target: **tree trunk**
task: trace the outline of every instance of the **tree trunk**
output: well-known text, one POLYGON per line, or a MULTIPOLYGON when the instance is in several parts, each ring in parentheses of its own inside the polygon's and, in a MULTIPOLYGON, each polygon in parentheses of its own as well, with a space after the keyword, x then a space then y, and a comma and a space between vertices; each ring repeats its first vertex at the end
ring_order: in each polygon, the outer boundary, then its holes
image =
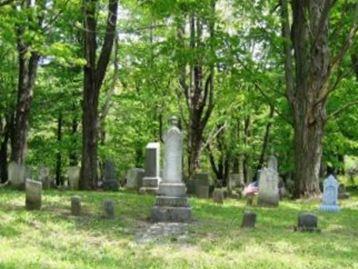
POLYGON ((315 196, 320 193, 319 186, 319 173, 322 154, 322 141, 327 118, 326 113, 326 105, 329 95, 334 88, 330 87, 329 82, 331 75, 341 62, 344 55, 352 42, 356 30, 356 25, 352 26, 345 41, 337 55, 331 59, 328 44, 328 27, 329 15, 332 5, 337 1, 323 0, 308 1, 292 0, 292 27, 290 31, 288 0, 281 0, 282 13, 282 33, 284 38, 286 94, 293 113, 295 165, 294 176, 296 185, 295 196, 315 196), (294 56, 291 52, 293 47, 294 56))
POLYGON ((98 179, 97 166, 97 151, 98 129, 98 102, 100 89, 103 83, 106 71, 109 61, 116 33, 117 14, 118 6, 118 0, 109 0, 108 8, 107 23, 104 42, 97 62, 96 51, 97 51, 96 10, 97 0, 85 0, 83 8, 84 10, 84 18, 85 36, 84 40, 85 54, 85 58, 87 62, 84 69, 83 113, 82 124, 83 129, 82 140, 82 154, 80 180, 80 189, 86 190, 91 189, 96 187, 98 179))
MULTIPOLYGON (((78 158, 76 150, 74 147, 74 145, 72 145, 70 149, 69 158, 69 162, 70 166, 77 166, 78 164, 78 158)), ((74 140, 78 130, 78 121, 75 115, 72 120, 71 127, 71 138, 74 140)))
POLYGON ((2 142, 1 140, 0 149, 0 182, 3 183, 7 181, 8 179, 8 164, 7 160, 8 156, 8 143, 10 135, 10 130, 11 132, 10 125, 11 123, 8 122, 8 120, 4 129, 3 138, 2 142))
POLYGON ((60 185, 63 183, 62 180, 62 152, 61 148, 62 138, 62 130, 63 120, 62 113, 60 112, 58 117, 57 132, 57 141, 58 151, 56 155, 56 185, 60 185))

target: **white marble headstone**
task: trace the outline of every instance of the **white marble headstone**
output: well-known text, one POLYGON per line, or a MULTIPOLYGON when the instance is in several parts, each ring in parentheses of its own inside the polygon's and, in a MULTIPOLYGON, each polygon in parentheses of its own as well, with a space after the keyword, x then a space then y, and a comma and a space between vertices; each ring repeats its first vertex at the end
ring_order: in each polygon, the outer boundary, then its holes
POLYGON ((333 175, 330 175, 325 179, 323 184, 324 186, 322 201, 322 203, 320 207, 320 210, 324 211, 328 211, 335 212, 340 210, 340 208, 338 204, 338 189, 339 185, 337 181, 333 175))
POLYGON ((171 182, 173 183, 178 182, 178 183, 182 181, 182 136, 181 132, 177 126, 173 122, 164 139, 165 145, 164 161, 163 182, 171 182))

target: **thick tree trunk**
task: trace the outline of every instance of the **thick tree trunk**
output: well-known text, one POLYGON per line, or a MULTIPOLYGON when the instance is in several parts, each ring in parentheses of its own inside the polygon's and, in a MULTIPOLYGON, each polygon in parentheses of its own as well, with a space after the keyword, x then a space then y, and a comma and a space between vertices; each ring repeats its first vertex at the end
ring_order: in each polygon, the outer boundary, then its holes
POLYGON ((84 69, 83 111, 82 124, 83 131, 82 140, 82 154, 80 180, 79 189, 88 190, 96 187, 98 179, 97 166, 97 153, 98 127, 98 102, 100 90, 105 76, 116 33, 117 14, 118 6, 118 0, 109 0, 106 31, 102 48, 97 62, 96 51, 97 51, 96 10, 97 0, 85 0, 83 5, 84 15, 85 39, 84 37, 85 57, 87 62, 84 69))
MULTIPOLYGON (((70 150, 69 157, 69 162, 70 166, 77 166, 78 164, 78 158, 76 150, 74 147, 74 145, 73 144, 70 150)), ((76 117, 75 116, 72 120, 71 129, 71 136, 73 140, 77 134, 78 130, 78 121, 76 117)))
POLYGON ((3 138, 0 145, 0 182, 2 183, 7 181, 8 179, 8 171, 7 167, 8 161, 7 163, 8 153, 8 149, 9 133, 10 131, 9 130, 5 130, 3 138))

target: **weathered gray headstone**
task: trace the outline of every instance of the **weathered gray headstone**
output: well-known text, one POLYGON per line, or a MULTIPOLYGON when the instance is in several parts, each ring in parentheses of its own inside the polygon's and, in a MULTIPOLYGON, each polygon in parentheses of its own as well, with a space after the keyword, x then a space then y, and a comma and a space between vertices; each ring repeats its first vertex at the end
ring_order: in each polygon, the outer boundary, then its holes
POLYGON ((321 211, 335 212, 340 211, 340 208, 338 204, 338 183, 336 179, 335 179, 333 175, 329 175, 324 181, 322 202, 320 208, 321 211))
POLYGON ((307 231, 309 232, 318 231, 318 221, 317 216, 312 213, 300 213, 298 217, 298 223, 297 230, 300 231, 307 231))
POLYGON ((23 189, 24 189, 25 185, 25 171, 26 169, 24 165, 18 164, 15 162, 10 162, 8 168, 8 176, 10 185, 16 188, 23 189))
POLYGON ((77 166, 70 166, 67 171, 67 175, 69 180, 69 184, 72 190, 78 190, 79 186, 79 184, 80 168, 77 166))
POLYGON ((214 188, 213 195, 213 201, 216 203, 223 204, 224 200, 224 190, 220 188, 216 188, 215 190, 214 188))
POLYGON ((277 170, 277 160, 275 156, 270 156, 268 160, 268 168, 263 168, 259 173, 259 185, 258 204, 265 206, 278 206, 280 197, 279 194, 278 183, 279 185, 279 176, 277 170))
POLYGON ((42 190, 42 183, 38 181, 35 181, 30 179, 26 179, 26 188, 25 186, 26 194, 26 209, 29 210, 37 210, 41 209, 41 204, 42 198, 41 200, 42 190))
POLYGON ((40 166, 39 171, 39 181, 41 181, 43 186, 43 189, 49 189, 51 186, 50 174, 50 170, 49 168, 44 166, 40 166))
POLYGON ((145 170, 141 168, 132 168, 128 170, 126 177, 126 188, 133 189, 139 189, 141 185, 142 180, 145 172, 145 170))
POLYGON ((79 216, 81 213, 81 200, 79 196, 75 196, 71 197, 71 214, 75 216, 79 216))
POLYGON ((241 227, 244 228, 254 228, 256 223, 256 219, 257 217, 256 213, 248 211, 245 211, 244 213, 242 222, 241 227))
POLYGON ((339 184, 338 193, 338 199, 347 199, 351 196, 350 195, 346 190, 346 188, 344 184, 339 184))
POLYGON ((160 175, 160 143, 156 142, 148 143, 146 147, 145 166, 145 175, 143 178, 142 185, 140 189, 141 194, 142 193, 155 193, 158 191, 160 180, 161 180, 160 175))
POLYGON ((110 180, 117 179, 117 176, 115 166, 113 162, 109 160, 106 160, 104 164, 104 171, 103 180, 110 180))
POLYGON ((182 146, 183 148, 182 134, 178 127, 178 120, 173 116, 170 121, 170 127, 164 139, 165 145, 164 164, 163 179, 160 183, 156 203, 157 204, 153 207, 151 217, 154 222, 186 222, 190 220, 191 216, 191 209, 187 201, 186 191, 186 187, 182 180, 182 146))
POLYGON ((200 186, 196 186, 196 196, 201 199, 208 199, 209 197, 209 186, 202 186, 198 185, 200 186))
POLYGON ((241 174, 235 173, 231 173, 228 178, 228 186, 229 190, 235 189, 236 188, 240 188, 244 186, 244 183, 239 180, 241 180, 240 175, 241 174))
POLYGON ((104 217, 109 219, 113 219, 115 216, 115 205, 114 201, 110 200, 105 200, 103 203, 104 217))

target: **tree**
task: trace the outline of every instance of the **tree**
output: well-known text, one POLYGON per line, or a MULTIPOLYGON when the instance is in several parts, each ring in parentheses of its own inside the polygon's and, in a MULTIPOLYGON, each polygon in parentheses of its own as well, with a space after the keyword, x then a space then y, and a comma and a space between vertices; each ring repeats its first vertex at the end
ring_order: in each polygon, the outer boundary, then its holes
POLYGON ((334 88, 330 81, 333 75, 354 39, 357 29, 357 4, 354 10, 354 16, 352 25, 343 44, 336 56, 331 57, 329 43, 329 25, 330 13, 336 1, 326 0, 312 0, 304 1, 296 0, 292 1, 292 28, 289 22, 289 9, 287 0, 282 0, 282 32, 285 39, 284 44, 285 60, 286 92, 293 114, 294 136, 294 148, 296 196, 312 196, 320 193, 319 184, 319 174, 322 152, 322 140, 324 136, 324 129, 328 118, 326 112, 326 105, 330 95, 334 88), (294 55, 290 54, 293 47, 294 55))
POLYGON ((97 152, 98 130, 98 103, 100 90, 104 80, 112 49, 116 34, 116 30, 118 6, 118 0, 109 0, 108 5, 108 10, 106 27, 103 44, 98 59, 97 58, 98 40, 97 17, 96 15, 98 0, 83 0, 84 20, 84 50, 86 62, 84 69, 83 109, 82 128, 83 126, 82 145, 82 157, 81 164, 80 189, 90 189, 95 187, 98 179, 97 168, 97 152))

